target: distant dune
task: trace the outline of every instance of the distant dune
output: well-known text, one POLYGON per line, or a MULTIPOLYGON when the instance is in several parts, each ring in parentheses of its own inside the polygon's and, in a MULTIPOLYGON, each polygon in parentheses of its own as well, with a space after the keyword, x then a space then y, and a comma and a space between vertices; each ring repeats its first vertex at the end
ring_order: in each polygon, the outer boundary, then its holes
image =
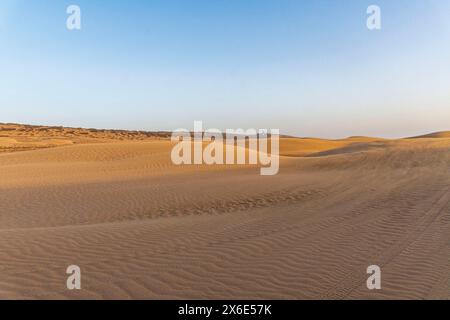
POLYGON ((450 131, 445 131, 441 132, 437 132, 420 136, 413 137, 410 139, 428 138, 450 138, 450 131))
POLYGON ((255 166, 174 166, 170 159, 171 144, 166 133, 148 133, 119 131, 0 125, 0 146, 4 152, 0 156, 0 299, 362 299, 450 299, 450 172, 450 139, 410 139, 388 140, 360 137, 336 140, 281 138, 280 174, 264 178, 255 166), (66 287, 66 267, 75 264, 81 267, 82 273, 82 291, 69 291, 66 287), (366 287, 367 267, 374 264, 382 268, 382 291, 369 291, 366 287))
POLYGON ((118 141, 140 141, 152 139, 168 139, 172 133, 164 132, 126 131, 127 130, 95 129, 73 128, 64 127, 46 126, 39 126, 16 124, 4 124, 0 123, 0 152, 22 151, 53 147, 64 145, 118 141))

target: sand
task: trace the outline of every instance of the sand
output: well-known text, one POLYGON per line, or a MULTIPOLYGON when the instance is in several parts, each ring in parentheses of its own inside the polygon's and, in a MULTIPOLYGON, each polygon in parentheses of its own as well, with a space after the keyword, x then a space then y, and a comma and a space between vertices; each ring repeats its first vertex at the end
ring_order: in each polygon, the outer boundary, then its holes
POLYGON ((397 140, 356 137, 340 140, 282 138, 280 174, 273 176, 260 176, 258 166, 173 166, 170 160, 171 143, 161 134, 135 133, 76 129, 2 125, 0 132, 0 227, 0 299, 424 299, 449 299, 450 293, 450 137, 443 135, 397 140), (66 287, 66 267, 74 264, 80 266, 82 273, 82 290, 69 291, 66 287), (382 290, 370 291, 366 288, 367 266, 376 264, 382 268, 382 290))

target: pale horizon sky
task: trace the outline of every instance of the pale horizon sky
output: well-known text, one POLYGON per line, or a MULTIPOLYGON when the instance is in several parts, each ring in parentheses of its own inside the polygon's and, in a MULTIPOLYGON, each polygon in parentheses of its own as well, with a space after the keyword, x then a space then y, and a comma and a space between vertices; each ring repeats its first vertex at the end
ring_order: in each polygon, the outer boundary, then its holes
POLYGON ((450 129, 450 0, 326 0, 310 1, 288 0, 151 0, 145 1, 89 0, 0 0, 0 122, 156 131, 169 131, 179 128, 193 129, 194 120, 202 120, 206 128, 277 128, 285 135, 337 138, 358 135, 397 138, 450 129), (66 8, 73 4, 79 5, 82 12, 82 31, 68 31, 66 27, 66 8), (383 29, 371 32, 366 26, 366 8, 373 3, 381 7, 383 29))

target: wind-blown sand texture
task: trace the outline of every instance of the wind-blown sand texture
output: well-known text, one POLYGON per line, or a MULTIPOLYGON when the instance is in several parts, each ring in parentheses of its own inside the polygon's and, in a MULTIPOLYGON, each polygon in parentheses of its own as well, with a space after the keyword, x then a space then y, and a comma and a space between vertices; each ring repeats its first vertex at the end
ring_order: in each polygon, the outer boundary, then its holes
POLYGON ((257 166, 173 166, 170 159, 171 144, 164 134, 136 133, 75 129, 1 125, 0 136, 0 210, 0 299, 348 299, 383 299, 450 298, 450 137, 444 134, 403 140, 387 140, 359 137, 342 140, 332 140, 284 138, 281 142, 281 172, 275 176, 260 176, 257 166), (82 269, 82 291, 66 290, 66 268, 74 263, 82 269), (367 267, 374 264, 382 267, 382 290, 370 291, 366 289, 367 267))

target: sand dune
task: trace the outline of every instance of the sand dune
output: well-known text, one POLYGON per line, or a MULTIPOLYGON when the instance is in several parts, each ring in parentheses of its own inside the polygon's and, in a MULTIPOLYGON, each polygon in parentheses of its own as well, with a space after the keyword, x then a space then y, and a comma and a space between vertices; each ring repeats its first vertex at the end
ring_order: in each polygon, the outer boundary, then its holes
POLYGON ((450 131, 445 131, 441 132, 437 132, 420 136, 414 137, 411 139, 424 138, 450 138, 450 131))
POLYGON ((0 123, 0 152, 13 152, 55 147, 65 145, 92 143, 100 143, 116 141, 137 141, 163 139, 170 137, 170 133, 166 132, 150 132, 136 131, 114 130, 106 130, 92 129, 59 127, 39 126, 16 124, 4 124, 0 123))
POLYGON ((281 142, 281 166, 279 175, 263 177, 256 166, 173 166, 170 160, 171 143, 162 136, 142 133, 79 131, 74 133, 72 129, 43 129, 40 133, 35 127, 0 131, 0 145, 5 152, 0 155, 0 299, 54 299, 179 299, 375 299, 450 298, 450 173, 450 139, 421 139, 387 140, 359 137, 337 140, 283 138, 281 142), (374 263, 382 267, 382 291, 369 291, 366 287, 366 268, 374 263), (66 290, 66 267, 74 263, 82 268, 82 291, 66 290))

